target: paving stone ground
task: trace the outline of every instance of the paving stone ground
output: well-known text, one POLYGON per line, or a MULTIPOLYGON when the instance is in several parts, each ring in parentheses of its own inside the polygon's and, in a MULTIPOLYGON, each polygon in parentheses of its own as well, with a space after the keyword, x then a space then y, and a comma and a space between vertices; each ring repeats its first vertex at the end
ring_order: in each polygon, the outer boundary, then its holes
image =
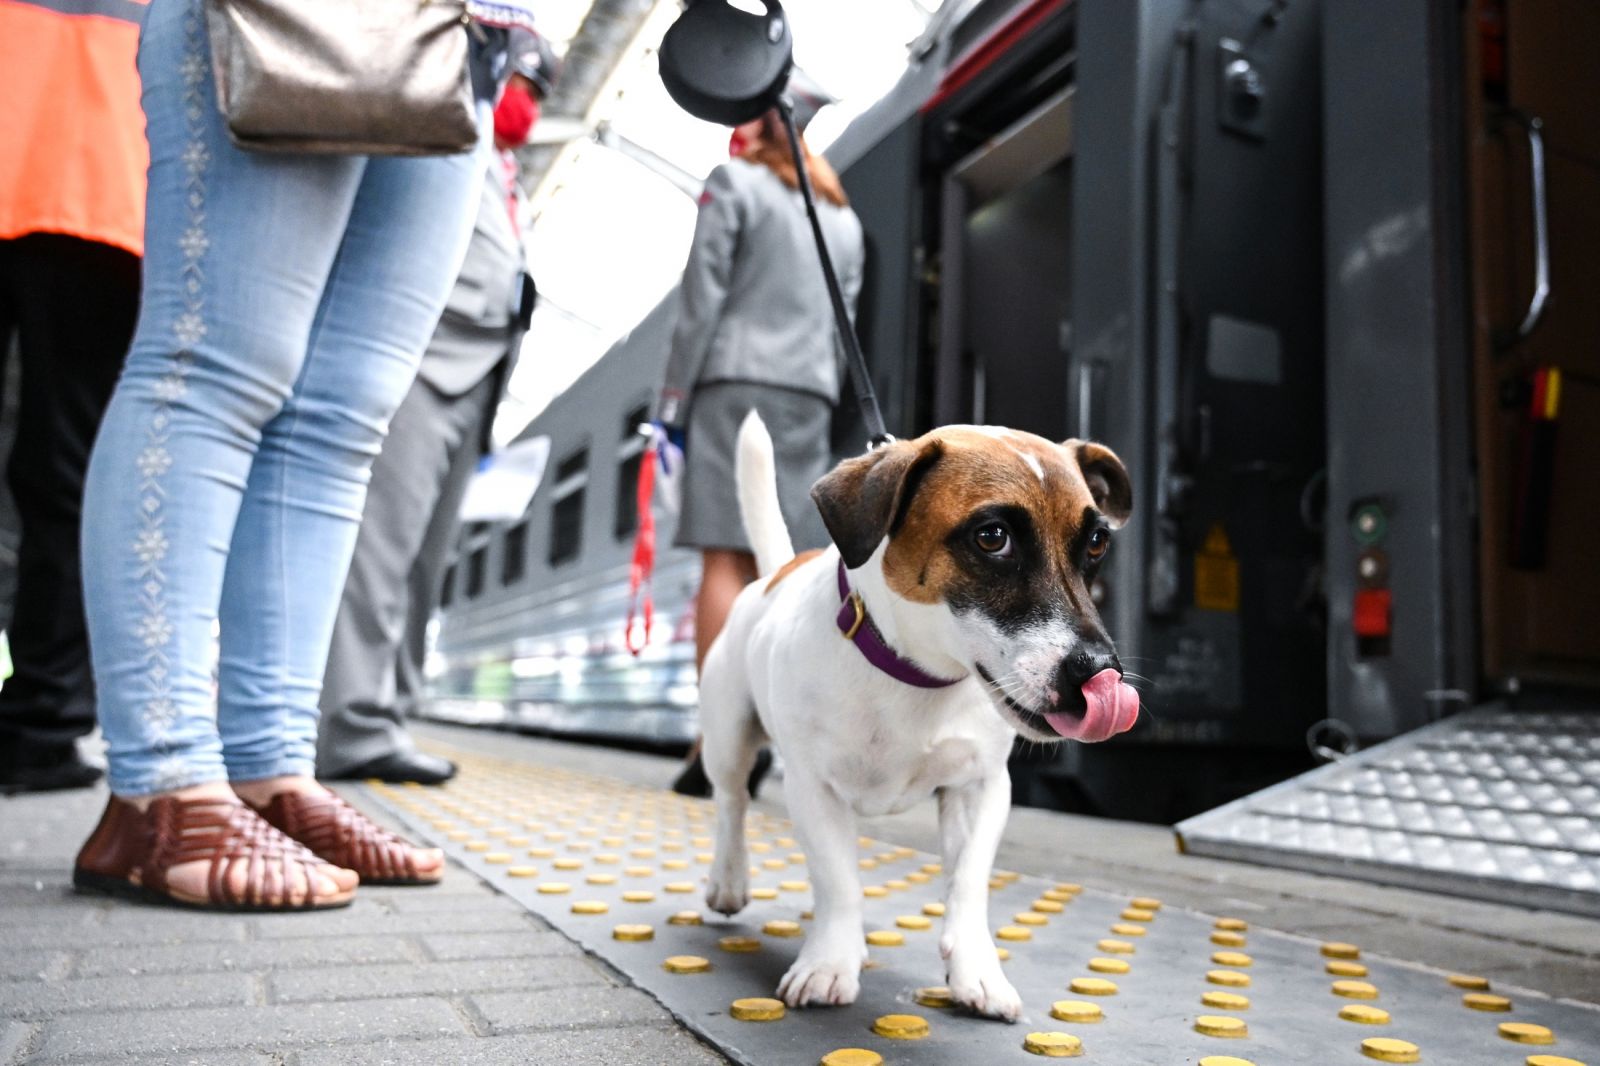
MULTIPOLYGON (((281 916, 215 915, 76 896, 69 887, 70 863, 105 801, 102 791, 0 799, 0 1066, 29 1063, 321 1066, 423 1062, 592 1066, 708 1066, 728 1060, 686 1033, 667 1012, 604 964, 460 867, 432 889, 364 888, 354 906, 338 912, 281 916)), ((1174 905, 1241 914, 1256 925, 1309 935, 1355 926, 1388 957, 1483 974, 1497 981, 1583 1002, 1600 1002, 1600 921, 1175 854, 1167 829, 1021 809, 1013 813, 999 863, 1022 873, 1047 874, 1068 862, 1079 879, 1097 889, 1158 893, 1174 905)), ((600 773, 636 783, 664 785, 675 773, 674 759, 422 724, 419 735, 509 758, 600 773)), ((936 851, 937 834, 930 809, 862 825, 876 838, 936 851)), ((761 805, 781 814, 780 789, 769 784, 761 805)))

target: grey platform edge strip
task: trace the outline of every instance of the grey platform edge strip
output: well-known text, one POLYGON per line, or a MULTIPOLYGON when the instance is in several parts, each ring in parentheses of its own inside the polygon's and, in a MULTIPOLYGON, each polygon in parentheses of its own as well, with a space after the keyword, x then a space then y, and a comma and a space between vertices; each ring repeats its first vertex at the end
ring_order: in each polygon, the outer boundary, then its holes
MULTIPOLYGON (((411 813, 367 789, 365 800, 388 809, 418 837, 437 845, 496 889, 547 921, 654 997, 679 1021, 741 1066, 813 1066, 830 1049, 853 1046, 877 1050, 889 1066, 904 1063, 950 1066, 1038 1063, 1022 1046, 1025 1034, 1038 1030, 1067 1031, 1084 1040, 1083 1061, 1128 1066, 1172 1066, 1212 1055, 1234 1055, 1264 1066, 1371 1066, 1358 1044, 1368 1036, 1394 1036, 1420 1044, 1424 1062, 1457 1066, 1519 1066, 1530 1051, 1549 1051, 1600 1066, 1600 1009, 1519 989, 1495 988, 1515 998, 1514 1013, 1487 1014, 1466 1009, 1441 970, 1362 955, 1394 1024, 1371 1026, 1342 1021, 1336 1012, 1352 1001, 1332 996, 1317 941, 1264 929, 1251 929, 1246 950, 1253 958, 1250 1009, 1237 1013, 1250 1024, 1249 1038, 1233 1040, 1200 1035, 1192 1026, 1200 1014, 1231 1013, 1200 1005, 1212 959, 1213 916, 1165 906, 1137 943, 1130 974, 1115 976, 1121 992, 1101 999, 1069 992, 1071 978, 1094 975, 1085 966, 1129 900, 1088 887, 1028 943, 1014 944, 1005 968, 1024 999, 1024 1015, 1015 1027, 919 1006, 912 998, 917 987, 942 983, 936 931, 906 933, 905 947, 871 950, 878 967, 863 973, 861 998, 852 1007, 792 1011, 779 1023, 748 1023, 731 1019, 727 1005, 739 997, 770 996, 801 942, 767 937, 757 954, 728 954, 717 950, 717 938, 732 934, 760 937, 765 920, 796 917, 810 902, 809 894, 753 902, 741 915, 696 927, 670 926, 665 918, 686 906, 704 911, 701 895, 660 895, 650 904, 617 903, 622 886, 576 886, 573 895, 540 896, 533 879, 516 879, 411 813), (869 1031, 874 1017, 910 1012, 930 1019, 932 1035, 914 1042, 883 1039, 869 1031), (1500 1038, 1496 1025, 1506 1019, 1545 1025, 1558 1035, 1555 1046, 1531 1048, 1500 1038), (1057 999, 1094 999, 1106 1012, 1098 1024, 1072 1024, 1051 1019, 1049 1007, 1057 999), (712 973, 688 976, 665 973, 663 957, 696 953, 713 961, 712 973), (610 932, 617 922, 644 922, 655 926, 655 940, 642 943, 616 942, 610 932), (613 909, 603 916, 573 916, 569 904, 578 896, 608 899, 613 909)), ((864 900, 867 929, 893 929, 896 914, 912 914, 943 891, 937 880, 887 898, 864 900)), ((1027 876, 991 895, 992 926, 1004 925, 1052 883, 1027 876)), ((909 869, 938 858, 920 853, 905 861, 909 869)), ((866 876, 888 879, 892 870, 866 876)), ((1359 928, 1345 934, 1359 943, 1359 928)))
POLYGON ((1600 780, 1600 714, 1581 712, 1513 712, 1492 705, 1440 721, 1187 820, 1174 827, 1179 846, 1186 853, 1364 880, 1433 892, 1600 917, 1600 780), (1576 812, 1546 812, 1546 820, 1582 821, 1589 827, 1580 844, 1565 849, 1528 840, 1498 841, 1464 835, 1374 826, 1337 818, 1295 817, 1281 814, 1284 807, 1316 794, 1350 795, 1349 779, 1426 750, 1452 750, 1477 737, 1503 731, 1513 722, 1523 737, 1559 738, 1577 751, 1566 776, 1568 790, 1583 793, 1588 809, 1576 812), (1436 849, 1471 852, 1473 861, 1452 865, 1442 861, 1427 865, 1350 854, 1352 842, 1369 851, 1400 838, 1433 843, 1436 849), (1592 882, 1593 889, 1550 884, 1553 875, 1592 882), (1305 841, 1306 832, 1317 838, 1312 845, 1305 841))

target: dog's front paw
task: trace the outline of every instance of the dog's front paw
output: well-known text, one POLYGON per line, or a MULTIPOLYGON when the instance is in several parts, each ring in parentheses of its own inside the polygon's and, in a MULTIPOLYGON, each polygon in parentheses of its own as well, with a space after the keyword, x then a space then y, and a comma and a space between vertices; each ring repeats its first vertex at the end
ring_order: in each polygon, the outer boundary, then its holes
POLYGON ((733 915, 742 910, 750 901, 749 878, 747 869, 715 871, 709 880, 706 897, 707 906, 724 915, 733 915))
POLYGON ((1019 1018, 1022 1007, 1020 996, 1003 973, 994 947, 990 944, 969 950, 959 947, 950 953, 947 969, 947 982, 952 1000, 960 1006, 986 1017, 1012 1022, 1019 1018))
POLYGON ((801 1007, 814 1004, 845 1005, 855 1002, 859 992, 860 956, 843 954, 829 956, 819 952, 813 954, 804 950, 782 979, 778 987, 778 995, 789 1007, 801 1007))

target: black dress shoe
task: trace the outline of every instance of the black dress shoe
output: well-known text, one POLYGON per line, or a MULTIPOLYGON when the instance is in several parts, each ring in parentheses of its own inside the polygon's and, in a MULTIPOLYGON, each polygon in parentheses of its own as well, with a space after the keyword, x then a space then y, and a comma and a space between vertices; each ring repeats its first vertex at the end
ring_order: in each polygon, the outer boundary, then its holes
MULTIPOLYGON (((701 756, 697 750, 671 786, 673 791, 681 795, 708 799, 712 793, 712 786, 705 772, 701 756)), ((748 778, 747 788, 752 799, 756 796, 762 781, 771 769, 773 758, 769 749, 762 748, 748 778)))
POLYGON ((456 764, 443 758, 419 752, 403 752, 382 757, 357 766, 346 771, 328 776, 337 780, 366 780, 375 779, 390 783, 415 782, 424 785, 439 785, 451 779, 458 772, 456 764))
POLYGON ((74 747, 47 757, 32 758, 19 754, 0 768, 0 794, 11 795, 27 792, 40 792, 89 787, 101 779, 103 771, 83 761, 74 747))

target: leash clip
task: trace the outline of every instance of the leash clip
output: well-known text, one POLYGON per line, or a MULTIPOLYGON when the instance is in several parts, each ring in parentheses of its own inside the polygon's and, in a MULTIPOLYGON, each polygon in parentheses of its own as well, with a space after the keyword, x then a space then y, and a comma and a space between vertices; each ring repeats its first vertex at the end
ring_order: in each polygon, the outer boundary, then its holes
POLYGON ((863 601, 858 591, 852 590, 850 594, 850 602, 854 611, 854 620, 848 630, 842 632, 843 638, 853 641, 865 620, 866 614, 863 601))

